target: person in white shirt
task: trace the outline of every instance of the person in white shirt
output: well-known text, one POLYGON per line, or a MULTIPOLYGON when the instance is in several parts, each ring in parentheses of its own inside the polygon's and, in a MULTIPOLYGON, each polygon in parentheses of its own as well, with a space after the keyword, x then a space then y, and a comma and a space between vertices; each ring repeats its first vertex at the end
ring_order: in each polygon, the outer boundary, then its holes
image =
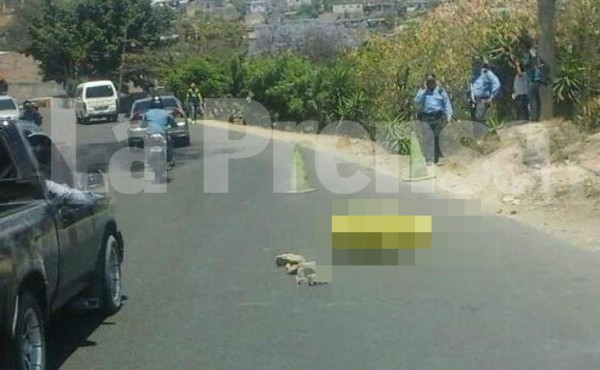
POLYGON ((517 63, 517 72, 514 79, 513 96, 515 107, 516 116, 517 120, 522 121, 529 121, 529 87, 528 76, 524 69, 523 63, 517 63))

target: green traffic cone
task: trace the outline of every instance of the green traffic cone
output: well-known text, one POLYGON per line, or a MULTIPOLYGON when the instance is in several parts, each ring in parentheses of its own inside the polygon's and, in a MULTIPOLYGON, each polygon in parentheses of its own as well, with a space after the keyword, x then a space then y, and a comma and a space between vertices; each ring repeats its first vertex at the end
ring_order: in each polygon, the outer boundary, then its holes
POLYGON ((294 154, 292 166, 291 183, 291 189, 287 193, 291 194, 306 193, 312 192, 317 190, 316 188, 312 187, 309 178, 303 153, 298 144, 296 144, 294 148, 294 154))
POLYGON ((417 136, 414 130, 411 134, 411 138, 409 168, 409 177, 403 180, 406 181, 421 181, 431 179, 435 177, 435 175, 430 175, 428 172, 424 157, 421 150, 419 141, 417 136))

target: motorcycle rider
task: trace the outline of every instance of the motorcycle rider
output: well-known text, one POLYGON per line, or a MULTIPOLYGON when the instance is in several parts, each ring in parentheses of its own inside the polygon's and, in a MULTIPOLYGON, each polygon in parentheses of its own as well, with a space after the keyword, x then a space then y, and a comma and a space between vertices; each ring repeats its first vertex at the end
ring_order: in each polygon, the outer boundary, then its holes
POLYGON ((25 101, 23 104, 23 108, 24 110, 21 119, 33 122, 38 126, 41 126, 42 122, 42 117, 38 110, 36 105, 33 102, 29 101, 25 101))
POLYGON ((169 134, 170 128, 175 127, 175 121, 170 111, 164 109, 164 105, 161 96, 153 96, 150 105, 150 109, 144 114, 142 127, 147 128, 147 135, 157 134, 161 134, 166 137, 167 145, 167 163, 168 161, 167 170, 174 166, 174 161, 173 144, 169 134))

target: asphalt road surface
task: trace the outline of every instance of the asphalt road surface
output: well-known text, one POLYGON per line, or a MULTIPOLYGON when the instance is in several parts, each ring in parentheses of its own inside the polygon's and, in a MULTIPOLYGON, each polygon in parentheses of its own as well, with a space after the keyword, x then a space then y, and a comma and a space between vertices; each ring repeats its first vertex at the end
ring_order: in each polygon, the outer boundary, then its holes
MULTIPOLYGON (((434 232, 434 248, 419 255, 415 266, 334 268, 332 284, 313 287, 296 286, 293 278, 274 266, 274 256, 288 251, 307 250, 327 240, 332 198, 380 198, 417 199, 427 205, 426 196, 413 194, 404 186, 399 194, 375 195, 373 185, 355 195, 338 195, 315 181, 318 191, 301 195, 273 194, 273 168, 287 165, 272 155, 272 147, 251 158, 230 161, 228 193, 206 193, 204 187, 204 166, 219 156, 257 149, 261 141, 233 143, 203 140, 216 135, 199 126, 192 131, 192 147, 177 149, 178 166, 172 171, 167 193, 115 194, 117 219, 126 239, 126 257, 123 265, 125 302, 119 313, 103 321, 85 316, 61 315, 54 319, 49 328, 51 368, 76 369, 420 369, 597 369, 600 357, 600 297, 596 294, 600 281, 600 256, 574 248, 506 219, 495 217, 454 217, 454 225, 434 232)), ((78 167, 106 166, 112 154, 126 145, 114 137, 113 124, 101 123, 78 127, 78 167)), ((125 176, 129 165, 122 163, 119 175, 125 176)), ((343 169, 350 174, 355 168, 350 164, 343 169)))

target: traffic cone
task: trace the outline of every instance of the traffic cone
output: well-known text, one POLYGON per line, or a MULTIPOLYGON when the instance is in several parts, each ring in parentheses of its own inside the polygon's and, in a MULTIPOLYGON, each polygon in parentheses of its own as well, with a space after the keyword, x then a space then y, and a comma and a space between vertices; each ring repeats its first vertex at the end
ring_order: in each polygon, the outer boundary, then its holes
POLYGON ((298 144, 296 144, 294 148, 294 154, 292 166, 291 177, 291 189, 285 193, 292 194, 308 193, 318 190, 311 186, 305 162, 304 155, 298 144))
POLYGON ((419 141, 417 136, 415 132, 411 132, 409 170, 409 177, 404 179, 404 181, 413 182, 427 180, 435 178, 435 175, 430 175, 427 168, 424 157, 421 150, 419 141))

